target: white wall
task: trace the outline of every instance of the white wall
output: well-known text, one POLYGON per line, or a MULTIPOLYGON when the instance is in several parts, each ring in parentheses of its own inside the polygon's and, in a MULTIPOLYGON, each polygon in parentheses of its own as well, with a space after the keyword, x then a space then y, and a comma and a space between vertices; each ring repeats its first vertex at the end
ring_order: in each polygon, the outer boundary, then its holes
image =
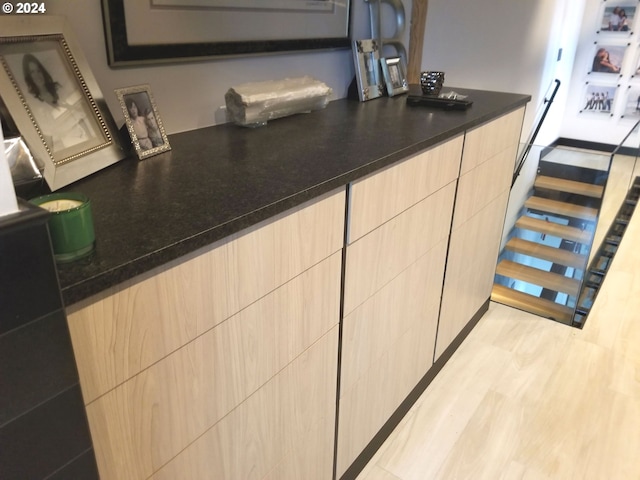
MULTIPOLYGON (((572 33, 579 25, 580 19, 575 17, 575 11, 580 9, 585 0, 544 0, 534 1, 486 0, 474 2, 466 0, 429 0, 422 68, 426 70, 445 70, 447 85, 520 93, 532 95, 532 101, 528 108, 523 135, 524 140, 534 123, 535 112, 551 82, 557 77, 562 81, 561 93, 567 86, 572 66, 575 43, 572 33), (563 51, 561 62, 557 61, 558 51, 561 47, 563 51)), ((557 138, 563 111, 563 98, 560 92, 539 136, 539 142, 550 142, 557 138)))
MULTIPOLYGON (((637 35, 640 25, 640 3, 626 1, 625 4, 633 3, 638 6, 633 24, 635 33, 627 37, 623 35, 612 39, 610 33, 608 38, 606 33, 596 33, 603 15, 604 6, 613 6, 610 2, 604 3, 600 0, 586 0, 586 6, 578 34, 579 46, 576 54, 575 65, 570 85, 570 94, 563 119, 561 133, 563 137, 614 145, 619 144, 633 126, 638 117, 620 117, 624 114, 627 88, 632 84, 639 85, 638 79, 631 79, 637 65, 640 52, 637 35), (621 72, 621 77, 611 74, 589 74, 595 50, 595 42, 616 45, 628 45, 621 72), (612 108, 613 116, 585 112, 579 113, 585 106, 586 82, 605 85, 619 85, 612 108)), ((626 145, 638 147, 638 137, 636 133, 630 137, 626 145)))

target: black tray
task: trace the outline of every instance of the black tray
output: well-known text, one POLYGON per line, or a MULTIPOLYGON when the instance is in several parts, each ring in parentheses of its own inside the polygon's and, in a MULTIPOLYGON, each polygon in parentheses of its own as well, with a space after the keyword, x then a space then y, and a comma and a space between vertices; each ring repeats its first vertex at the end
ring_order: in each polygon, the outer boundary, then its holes
POLYGON ((409 94, 407 98, 407 104, 413 106, 426 106, 439 108, 447 110, 466 110, 472 105, 473 101, 466 99, 456 99, 442 98, 434 95, 414 94, 409 94))

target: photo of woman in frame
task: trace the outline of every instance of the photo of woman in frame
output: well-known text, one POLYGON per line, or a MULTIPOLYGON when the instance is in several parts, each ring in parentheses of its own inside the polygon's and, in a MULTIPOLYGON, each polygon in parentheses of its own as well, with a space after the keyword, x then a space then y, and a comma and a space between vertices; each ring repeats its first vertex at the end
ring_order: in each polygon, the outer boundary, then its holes
POLYGON ((108 139, 98 123, 94 110, 58 41, 47 39, 46 40, 14 42, 0 45, 0 53, 4 67, 11 76, 18 91, 55 162, 60 163, 107 143, 108 139))
POLYGON ((593 59, 590 72, 595 73, 607 73, 620 74, 622 63, 627 46, 602 45, 598 44, 593 59))

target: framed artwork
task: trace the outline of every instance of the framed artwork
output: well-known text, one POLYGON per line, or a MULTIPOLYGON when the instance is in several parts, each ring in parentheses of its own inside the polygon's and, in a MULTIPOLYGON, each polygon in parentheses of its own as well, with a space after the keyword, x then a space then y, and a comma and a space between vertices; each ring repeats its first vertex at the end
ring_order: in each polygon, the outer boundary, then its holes
POLYGON ((625 53, 629 45, 618 45, 595 42, 594 54, 590 66, 590 73, 600 74, 615 75, 620 76, 625 53))
POLYGON ((51 190, 60 188, 122 159, 124 154, 119 143, 116 128, 97 83, 64 18, 51 16, 5 17, 0 18, 0 83, 0 91, 6 110, 33 155, 44 167, 43 175, 51 190))
POLYGON ((598 33, 611 33, 617 35, 628 35, 632 34, 634 21, 638 4, 638 1, 632 2, 623 0, 612 5, 605 3, 602 14, 598 33))
POLYGON ((109 64, 115 66, 193 60, 222 56, 234 56, 320 49, 350 48, 349 25, 350 0, 242 0, 149 0, 145 1, 101 0, 109 64), (165 34, 171 32, 170 38, 165 34))
POLYGON ((583 106, 580 112, 583 113, 602 114, 611 115, 614 99, 618 86, 596 85, 587 83, 583 99, 583 106))
POLYGON ((408 92, 409 88, 406 76, 406 68, 401 57, 393 57, 389 58, 381 58, 380 61, 388 95, 392 96, 408 92))
POLYGON ((379 46, 376 40, 372 39, 365 39, 363 40, 355 40, 353 44, 353 52, 355 65, 357 89, 360 101, 366 101, 384 96, 384 82, 381 74, 380 61, 380 53, 379 46))
POLYGON ((171 149, 149 85, 139 85, 115 90, 124 114, 126 126, 131 138, 132 144, 139 159, 143 159, 171 149))

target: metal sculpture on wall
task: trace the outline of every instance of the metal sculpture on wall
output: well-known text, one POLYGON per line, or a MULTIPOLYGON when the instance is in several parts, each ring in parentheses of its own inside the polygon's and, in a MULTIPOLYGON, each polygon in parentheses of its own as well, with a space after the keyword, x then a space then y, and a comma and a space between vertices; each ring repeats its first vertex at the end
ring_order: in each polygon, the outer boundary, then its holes
POLYGON ((402 40, 406 26, 406 19, 404 6, 401 0, 364 0, 369 6, 371 33, 371 38, 376 40, 379 46, 381 51, 388 45, 393 47, 406 64, 407 60, 407 53, 402 40), (382 16, 381 7, 382 3, 388 4, 394 12, 396 27, 395 31, 392 37, 386 38, 382 38, 382 16))

